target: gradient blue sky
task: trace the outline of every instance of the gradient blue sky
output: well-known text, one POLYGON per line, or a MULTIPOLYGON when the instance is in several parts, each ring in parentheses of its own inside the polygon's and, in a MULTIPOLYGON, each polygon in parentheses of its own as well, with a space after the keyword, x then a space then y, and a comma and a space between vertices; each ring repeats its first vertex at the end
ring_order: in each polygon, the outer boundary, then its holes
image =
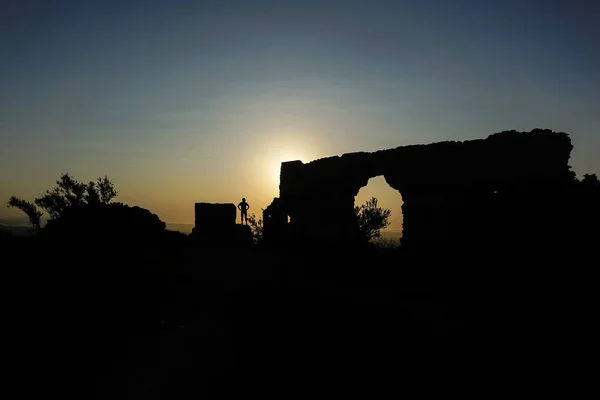
MULTIPOLYGON (((0 199, 7 200, 13 194, 30 200, 48 190, 63 171, 84 182, 106 174, 118 185, 120 201, 150 209, 167 222, 193 223, 193 202, 237 202, 244 195, 257 213, 278 194, 278 162, 296 158, 304 161, 345 152, 375 150, 409 144, 480 138, 501 130, 547 128, 570 133, 575 146, 570 163, 578 174, 600 172, 600 2, 590 1, 430 1, 426 0, 402 1, 282 1, 225 0, 211 1, 84 1, 48 1, 4 0, 0 5, 0 199)), ((378 182, 371 189, 386 206, 400 199, 378 182)), ((0 217, 19 215, 17 210, 0 207, 0 217)))

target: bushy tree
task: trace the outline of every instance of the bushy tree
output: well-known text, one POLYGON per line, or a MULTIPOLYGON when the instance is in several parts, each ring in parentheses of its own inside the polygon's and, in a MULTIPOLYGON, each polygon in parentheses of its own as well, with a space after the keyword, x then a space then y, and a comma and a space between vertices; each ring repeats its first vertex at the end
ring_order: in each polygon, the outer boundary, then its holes
POLYGON ((46 191, 46 193, 40 197, 35 199, 35 204, 42 209, 47 212, 51 219, 58 219, 66 210, 76 208, 85 205, 109 204, 112 199, 117 195, 114 185, 106 176, 103 178, 98 178, 96 182, 91 181, 87 184, 73 179, 68 173, 64 173, 56 183, 58 185, 52 190, 46 191))
POLYGON ((9 200, 7 207, 14 207, 19 209, 24 212, 27 216, 30 224, 36 228, 36 232, 39 232, 41 225, 41 218, 43 214, 42 212, 38 210, 36 206, 32 203, 16 197, 12 196, 9 200))
POLYGON ((12 196, 9 200, 7 207, 14 207, 19 209, 27 215, 31 224, 39 231, 41 226, 41 219, 43 212, 37 209, 38 207, 47 213, 51 220, 56 220, 61 218, 65 212, 70 212, 83 206, 107 205, 117 194, 113 184, 106 176, 102 178, 98 178, 96 182, 92 181, 87 184, 77 181, 70 174, 66 173, 60 176, 56 183, 57 186, 51 190, 47 190, 45 194, 35 199, 31 202, 12 196))
POLYGON ((354 209, 360 233, 364 240, 370 241, 381 236, 381 230, 386 228, 390 224, 389 219, 391 215, 391 210, 383 208, 378 206, 377 198, 373 197, 366 201, 366 203, 360 206, 355 206, 354 209))
MULTIPOLYGON (((99 196, 100 202, 103 204, 108 204, 118 193, 114 187, 114 184, 109 180, 107 176, 103 178, 98 178, 96 183, 97 189, 99 196)), ((90 185, 93 183, 91 182, 88 184, 90 185)))
POLYGON ((581 179, 580 183, 584 188, 592 190, 600 190, 600 181, 597 176, 596 174, 584 174, 582 179, 581 179))
POLYGON ((107 204, 93 205, 84 205, 78 208, 67 209, 58 219, 50 220, 41 232, 43 237, 52 238, 63 238, 76 241, 82 239, 87 240, 91 239, 105 241, 121 241, 134 238, 137 240, 159 238, 163 237, 166 232, 166 224, 155 214, 146 209, 136 206, 132 207, 118 202, 114 202, 107 204))

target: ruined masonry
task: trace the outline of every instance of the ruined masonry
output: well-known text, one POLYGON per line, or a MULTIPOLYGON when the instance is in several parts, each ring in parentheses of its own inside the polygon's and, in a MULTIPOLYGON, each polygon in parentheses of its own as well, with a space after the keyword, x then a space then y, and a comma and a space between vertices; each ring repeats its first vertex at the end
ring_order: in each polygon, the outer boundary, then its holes
POLYGON ((237 212, 237 207, 232 203, 210 203, 203 202, 195 204, 195 225, 191 235, 202 243, 209 245, 219 245, 234 246, 239 245, 243 246, 247 245, 251 245, 253 241, 249 226, 245 225, 236 224, 237 212))
POLYGON ((553 204, 552 192, 572 181, 574 176, 568 163, 572 145, 567 133, 536 129, 529 132, 507 131, 493 134, 484 139, 403 146, 381 151, 352 153, 320 159, 305 164, 300 161, 285 162, 281 164, 279 195, 263 213, 265 240, 273 243, 289 241, 297 242, 318 241, 343 242, 350 243, 357 239, 357 229, 353 211, 354 199, 361 187, 366 186, 370 178, 382 175, 390 186, 401 193, 404 203, 402 209, 404 220, 403 244, 408 246, 434 242, 459 243, 473 243, 485 240, 502 240, 503 236, 509 234, 514 238, 545 221, 545 213, 560 204, 553 204), (514 229, 514 223, 519 223, 520 230, 514 229))

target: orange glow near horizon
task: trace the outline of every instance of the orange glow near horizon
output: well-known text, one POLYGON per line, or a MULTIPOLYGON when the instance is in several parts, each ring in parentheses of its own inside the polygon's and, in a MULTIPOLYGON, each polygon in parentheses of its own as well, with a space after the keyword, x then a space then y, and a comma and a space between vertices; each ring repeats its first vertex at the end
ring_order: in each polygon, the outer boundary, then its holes
POLYGON ((361 188, 355 198, 355 206, 359 206, 363 204, 372 197, 376 197, 378 200, 378 206, 384 208, 391 209, 391 214, 389 220, 390 224, 387 228, 383 230, 383 233, 390 232, 388 233, 394 232, 400 234, 403 229, 403 217, 402 210, 403 200, 400 192, 397 191, 388 185, 383 176, 377 176, 372 178, 368 181, 367 185, 361 188))
POLYGON ((274 135, 272 141, 262 147, 260 151, 255 154, 255 163, 259 166, 257 173, 261 176, 260 181, 267 187, 272 187, 279 188, 281 162, 300 160, 304 162, 311 161, 321 157, 317 153, 315 144, 306 140, 307 135, 302 132, 290 131, 288 133, 282 134, 274 135))

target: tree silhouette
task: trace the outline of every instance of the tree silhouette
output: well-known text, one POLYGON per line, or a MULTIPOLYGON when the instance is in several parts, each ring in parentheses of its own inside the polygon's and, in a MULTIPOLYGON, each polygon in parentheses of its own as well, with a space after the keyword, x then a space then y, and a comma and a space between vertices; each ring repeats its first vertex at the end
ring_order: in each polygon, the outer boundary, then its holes
POLYGON ((12 196, 9 200, 7 207, 14 207, 19 209, 24 212, 27 216, 30 224, 36 228, 36 232, 39 232, 41 225, 41 218, 43 214, 42 212, 38 210, 36 206, 32 203, 16 197, 12 196))
POLYGON ((103 178, 98 178, 96 182, 91 181, 87 184, 79 182, 67 173, 61 175, 55 188, 51 190, 47 190, 45 194, 35 199, 31 202, 12 196, 7 203, 7 207, 14 207, 19 209, 24 212, 27 216, 31 225, 33 225, 39 234, 41 227, 41 220, 43 213, 38 207, 47 213, 51 221, 60 219, 65 213, 73 211, 85 206, 108 205, 113 198, 117 195, 114 185, 106 176, 103 178))
POLYGON ((134 238, 138 241, 142 241, 146 239, 161 238, 166 234, 166 224, 155 214, 146 209, 136 206, 132 207, 118 202, 112 202, 108 204, 89 205, 85 204, 76 208, 70 208, 64 211, 60 218, 51 220, 47 224, 41 231, 41 236, 45 238, 66 239, 70 241, 86 240, 111 241, 125 241, 134 238))
POLYGON ((600 181, 598 178, 596 174, 584 174, 583 177, 580 182, 583 187, 588 189, 595 190, 599 190, 600 188, 600 181))
POLYGON ((391 214, 391 210, 378 207, 378 203, 377 198, 373 197, 366 201, 364 205, 354 207, 354 211, 357 221, 359 230, 362 237, 367 241, 381 237, 381 230, 389 226, 389 218, 391 214))
MULTIPOLYGON (((101 204, 108 204, 118 193, 114 187, 114 184, 109 180, 107 176, 103 178, 98 178, 96 185, 98 189, 99 197, 101 204)), ((88 185, 92 185, 92 181, 88 185)))
POLYGON ((58 219, 66 210, 80 207, 86 205, 108 204, 117 194, 113 183, 106 177, 100 178, 95 182, 91 181, 87 184, 73 179, 68 173, 64 173, 56 183, 57 185, 53 190, 47 190, 45 194, 40 197, 35 199, 35 204, 42 209, 47 212, 51 219, 58 219))
POLYGON ((254 214, 251 214, 248 218, 248 224, 250 227, 254 242, 259 243, 263 238, 264 229, 262 217, 257 220, 254 214))
POLYGON ((113 183, 106 176, 87 183, 76 181, 69 173, 61 175, 56 187, 34 200, 35 204, 12 196, 7 206, 17 207, 27 214, 31 224, 35 226, 38 231, 40 237, 76 240, 127 240, 131 238, 142 239, 152 239, 163 238, 167 232, 165 223, 156 215, 145 209, 136 206, 132 207, 121 203, 111 202, 117 193, 113 183), (45 211, 49 216, 48 223, 41 229, 41 218, 43 214, 37 207, 45 211))

